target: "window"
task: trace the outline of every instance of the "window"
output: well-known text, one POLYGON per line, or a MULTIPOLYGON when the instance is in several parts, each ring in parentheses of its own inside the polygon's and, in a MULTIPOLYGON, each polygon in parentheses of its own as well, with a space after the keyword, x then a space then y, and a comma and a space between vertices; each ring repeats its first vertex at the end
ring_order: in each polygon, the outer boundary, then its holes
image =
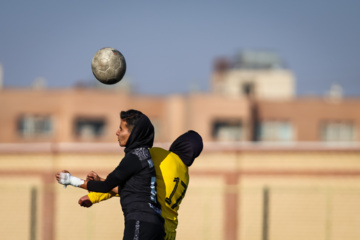
POLYGON ((17 129, 17 131, 20 136, 27 137, 48 137, 52 135, 53 131, 53 125, 52 118, 48 115, 25 115, 20 117, 18 120, 17 129))
POLYGON ((220 121, 215 121, 213 125, 212 135, 215 140, 226 141, 238 141, 243 139, 243 128, 240 120, 222 120, 220 121))
POLYGON ((294 133, 293 129, 292 124, 286 121, 263 121, 265 122, 261 122, 258 128, 257 134, 258 134, 257 138, 261 141, 292 141, 294 138, 294 133))
POLYGON ((350 122, 326 122, 321 125, 321 130, 320 136, 322 141, 356 141, 356 125, 350 122))
POLYGON ((75 120, 74 126, 75 130, 75 135, 80 138, 83 139, 91 139, 100 137, 104 135, 105 134, 105 130, 106 124, 104 119, 100 118, 88 118, 80 117, 76 119, 75 120))

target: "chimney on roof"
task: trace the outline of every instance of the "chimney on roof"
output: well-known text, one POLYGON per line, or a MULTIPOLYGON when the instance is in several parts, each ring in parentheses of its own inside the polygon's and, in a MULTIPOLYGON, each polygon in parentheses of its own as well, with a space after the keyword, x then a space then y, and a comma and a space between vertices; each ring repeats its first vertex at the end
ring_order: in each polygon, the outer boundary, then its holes
POLYGON ((328 92, 328 96, 332 99, 341 99, 343 95, 343 87, 342 89, 341 85, 333 83, 331 86, 329 91, 328 92))
POLYGON ((38 90, 45 89, 46 87, 46 82, 45 78, 41 77, 39 77, 35 79, 32 85, 32 88, 36 90, 38 90))

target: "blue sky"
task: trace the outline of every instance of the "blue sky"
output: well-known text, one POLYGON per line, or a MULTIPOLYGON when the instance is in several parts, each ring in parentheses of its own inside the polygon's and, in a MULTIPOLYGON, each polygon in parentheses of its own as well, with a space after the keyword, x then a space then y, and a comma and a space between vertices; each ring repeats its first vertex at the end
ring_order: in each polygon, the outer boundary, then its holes
POLYGON ((115 47, 123 53, 127 61, 126 81, 130 82, 138 92, 148 94, 161 94, 184 93, 188 91, 191 85, 197 85, 201 91, 209 91, 209 81, 214 59, 222 56, 231 57, 243 50, 269 50, 277 52, 296 76, 298 95, 314 94, 319 95, 325 94, 333 83, 341 84, 345 94, 349 96, 360 95, 360 1, 309 0, 299 1, 279 0, 265 1, 215 1, 211 0, 177 1, 124 1, 66 0, 58 1, 32 0, 14 0, 1 3, 0 12, 0 63, 4 67, 4 87, 29 87, 37 77, 45 78, 49 87, 70 87, 79 81, 96 81, 91 72, 91 60, 96 51, 103 47, 115 47))

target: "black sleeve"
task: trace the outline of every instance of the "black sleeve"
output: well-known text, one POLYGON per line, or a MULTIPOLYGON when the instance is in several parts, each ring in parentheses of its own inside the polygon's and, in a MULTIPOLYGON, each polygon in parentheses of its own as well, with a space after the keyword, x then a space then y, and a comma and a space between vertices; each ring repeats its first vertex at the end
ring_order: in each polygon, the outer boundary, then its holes
POLYGON ((105 180, 106 181, 89 181, 87 184, 87 189, 90 191, 106 193, 110 191, 114 188, 120 185, 123 185, 126 181, 128 179, 133 175, 140 171, 142 168, 140 160, 132 154, 127 154, 123 159, 118 166, 114 170, 114 171, 109 174, 105 180))

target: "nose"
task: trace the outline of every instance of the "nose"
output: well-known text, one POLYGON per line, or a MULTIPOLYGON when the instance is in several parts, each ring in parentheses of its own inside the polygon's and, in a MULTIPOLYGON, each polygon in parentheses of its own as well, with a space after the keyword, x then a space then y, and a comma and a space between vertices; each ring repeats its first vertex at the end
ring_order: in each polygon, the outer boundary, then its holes
POLYGON ((120 131, 119 128, 116 132, 117 137, 118 136, 120 131))

